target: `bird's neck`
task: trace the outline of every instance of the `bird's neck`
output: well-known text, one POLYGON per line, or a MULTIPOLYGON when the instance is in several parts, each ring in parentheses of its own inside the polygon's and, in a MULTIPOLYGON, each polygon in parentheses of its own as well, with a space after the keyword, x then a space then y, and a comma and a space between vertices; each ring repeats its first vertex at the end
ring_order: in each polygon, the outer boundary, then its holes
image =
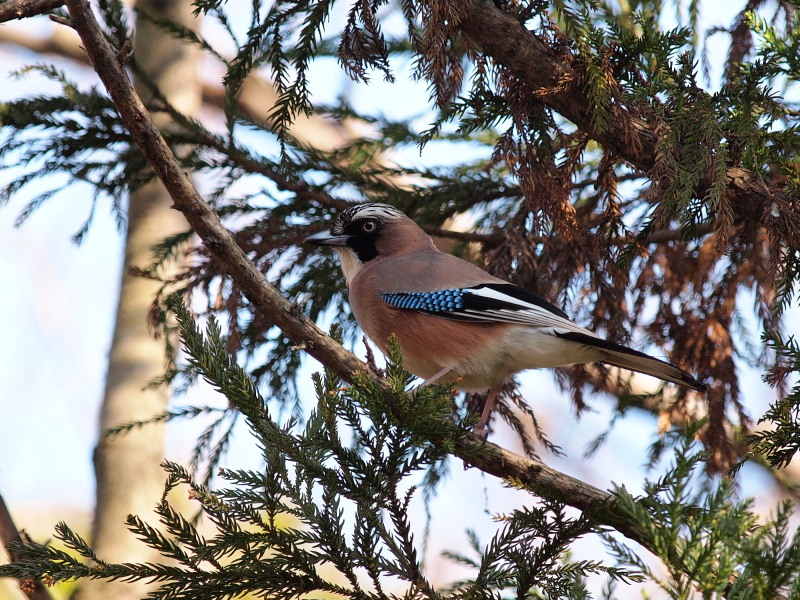
POLYGON ((349 288, 352 280, 363 267, 363 263, 359 259, 354 251, 349 248, 343 247, 337 247, 335 249, 339 255, 342 270, 349 288))

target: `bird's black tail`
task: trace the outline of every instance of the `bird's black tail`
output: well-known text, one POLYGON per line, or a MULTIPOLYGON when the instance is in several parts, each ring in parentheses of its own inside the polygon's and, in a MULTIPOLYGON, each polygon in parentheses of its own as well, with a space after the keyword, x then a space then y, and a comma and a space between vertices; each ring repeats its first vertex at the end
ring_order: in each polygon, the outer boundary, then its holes
POLYGON ((679 367, 667 362, 607 340, 577 332, 566 332, 557 334, 559 337, 594 347, 603 351, 604 357, 600 360, 605 363, 625 369, 642 373, 670 382, 685 386, 700 392, 706 392, 707 386, 679 367))

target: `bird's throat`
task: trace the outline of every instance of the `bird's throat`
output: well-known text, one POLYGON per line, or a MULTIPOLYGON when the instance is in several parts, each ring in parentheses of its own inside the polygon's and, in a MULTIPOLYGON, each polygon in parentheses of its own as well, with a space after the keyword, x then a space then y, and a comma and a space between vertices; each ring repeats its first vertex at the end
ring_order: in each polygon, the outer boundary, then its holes
POLYGON ((354 251, 347 247, 335 247, 336 252, 339 254, 342 270, 348 286, 349 286, 352 280, 361 269, 363 264, 354 251))

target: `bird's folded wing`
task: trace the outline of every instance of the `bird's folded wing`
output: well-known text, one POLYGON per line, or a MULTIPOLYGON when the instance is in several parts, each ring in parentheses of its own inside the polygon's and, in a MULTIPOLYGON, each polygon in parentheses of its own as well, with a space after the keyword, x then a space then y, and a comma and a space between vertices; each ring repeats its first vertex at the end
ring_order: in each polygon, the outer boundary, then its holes
POLYGON ((420 292, 386 292, 381 294, 383 301, 396 308, 418 311, 449 319, 477 322, 497 322, 526 325, 547 330, 556 335, 568 332, 574 332, 596 338, 594 334, 569 320, 566 314, 557 307, 536 295, 515 285, 506 283, 489 283, 466 288, 457 288, 420 292))
POLYGON ((706 386, 678 367, 664 361, 599 337, 569 320, 563 311, 532 293, 512 284, 502 283, 489 283, 470 287, 421 292, 385 292, 381 294, 383 301, 396 308, 423 312, 443 318, 475 322, 495 322, 524 325, 536 328, 541 333, 548 334, 569 342, 599 349, 603 353, 597 360, 623 368, 647 374, 704 392, 706 386))

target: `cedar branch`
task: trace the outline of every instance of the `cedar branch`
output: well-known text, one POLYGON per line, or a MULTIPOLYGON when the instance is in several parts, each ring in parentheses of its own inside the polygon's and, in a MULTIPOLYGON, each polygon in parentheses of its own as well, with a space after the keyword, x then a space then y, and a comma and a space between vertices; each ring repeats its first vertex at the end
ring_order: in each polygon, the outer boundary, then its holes
MULTIPOLYGON (((540 101, 569 120, 599 143, 643 172, 649 172, 655 164, 656 150, 656 136, 651 126, 632 110, 620 105, 608 107, 614 116, 602 132, 593 126, 591 105, 581 86, 582 76, 577 58, 564 47, 553 48, 511 15, 502 11, 495 3, 484 0, 454 0, 461 4, 462 19, 459 26, 473 44, 494 61, 508 70, 532 89, 546 92, 539 95, 540 101)), ((740 219, 761 221, 769 211, 765 210, 776 196, 785 196, 785 192, 778 187, 768 185, 757 174, 738 166, 731 166, 726 170, 725 191, 740 219)), ((712 178, 703 177, 694 193, 699 198, 706 197, 713 183, 712 178)))

